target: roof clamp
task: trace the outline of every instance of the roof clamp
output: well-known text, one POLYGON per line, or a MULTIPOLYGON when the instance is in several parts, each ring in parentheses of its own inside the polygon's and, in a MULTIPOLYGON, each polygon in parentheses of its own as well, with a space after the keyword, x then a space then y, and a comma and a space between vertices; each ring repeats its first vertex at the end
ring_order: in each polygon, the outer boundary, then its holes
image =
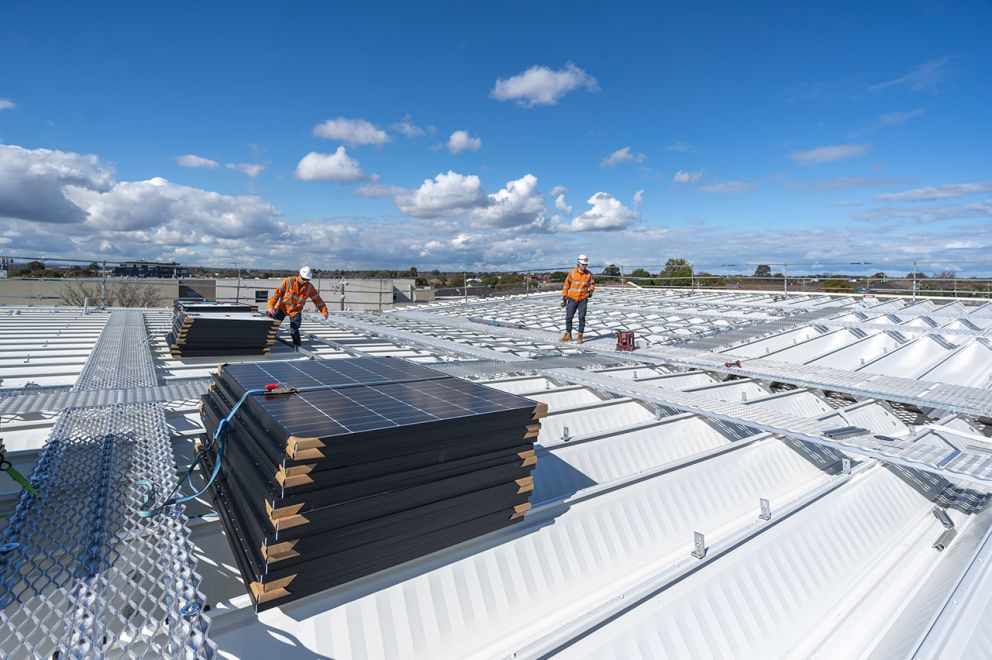
POLYGON ((694 532, 694 548, 691 554, 691 556, 701 560, 705 557, 706 553, 705 538, 703 534, 699 532, 694 532))
POLYGON ((842 458, 841 463, 841 468, 842 474, 849 475, 851 472, 852 463, 850 458, 842 458))
POLYGON ((953 520, 950 518, 945 509, 935 506, 932 510, 933 514, 943 526, 944 530, 932 546, 936 551, 943 551, 951 542, 956 535, 957 531, 955 528, 953 520))
POLYGON ((760 508, 760 512, 759 516, 760 520, 769 521, 772 517, 769 499, 761 498, 759 500, 760 508))
POLYGON ((569 430, 567 426, 564 426, 562 432, 561 440, 564 442, 568 442, 571 438, 569 430))

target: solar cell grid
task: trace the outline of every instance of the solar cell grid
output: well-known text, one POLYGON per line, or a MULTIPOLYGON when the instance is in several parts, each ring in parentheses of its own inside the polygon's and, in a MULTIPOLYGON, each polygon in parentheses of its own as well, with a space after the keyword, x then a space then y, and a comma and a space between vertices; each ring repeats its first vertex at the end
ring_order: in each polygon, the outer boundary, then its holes
POLYGON ((360 386, 338 390, 329 389, 300 392, 289 396, 257 397, 253 400, 275 423, 297 436, 324 437, 512 410, 533 409, 534 402, 480 385, 447 377, 435 380, 372 386, 360 386))
POLYGON ((294 387, 309 387, 323 385, 331 387, 402 380, 439 378, 445 375, 421 365, 396 358, 356 358, 347 360, 287 362, 260 364, 254 363, 223 366, 222 375, 245 389, 256 388, 275 382, 294 387))

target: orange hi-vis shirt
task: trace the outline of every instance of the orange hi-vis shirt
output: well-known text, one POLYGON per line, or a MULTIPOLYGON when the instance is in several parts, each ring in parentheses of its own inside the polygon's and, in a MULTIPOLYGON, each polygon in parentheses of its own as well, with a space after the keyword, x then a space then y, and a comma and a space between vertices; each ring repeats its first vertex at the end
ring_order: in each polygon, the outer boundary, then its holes
POLYGON ((328 313, 327 308, 316 289, 311 282, 304 280, 298 276, 291 276, 284 279, 280 286, 276 288, 269 300, 269 308, 283 311, 286 315, 291 317, 299 315, 303 310, 308 299, 312 299, 317 308, 326 317, 328 313))
POLYGON ((578 268, 574 268, 567 274, 561 296, 578 301, 589 297, 595 289, 595 285, 593 275, 588 269, 583 273, 578 268))

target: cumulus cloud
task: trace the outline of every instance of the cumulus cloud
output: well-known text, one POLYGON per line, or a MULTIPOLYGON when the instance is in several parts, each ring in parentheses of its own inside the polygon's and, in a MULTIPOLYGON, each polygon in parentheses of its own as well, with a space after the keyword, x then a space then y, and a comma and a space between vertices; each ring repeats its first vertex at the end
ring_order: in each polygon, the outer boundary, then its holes
POLYGON ((537 178, 531 174, 527 174, 521 178, 507 182, 506 186, 497 192, 488 196, 485 205, 473 211, 469 216, 475 223, 486 226, 508 228, 542 223, 546 208, 543 196, 537 190, 537 178))
POLYGON ((356 194, 363 197, 375 198, 392 197, 405 193, 407 190, 399 186, 389 185, 381 183, 378 175, 372 175, 370 182, 356 189, 356 194))
POLYGON ((380 146, 390 141, 390 136, 384 131, 365 119, 351 119, 339 117, 324 121, 313 128, 313 135, 320 137, 343 142, 351 146, 369 145, 380 146))
POLYGON ((536 65, 517 75, 503 79, 498 79, 490 94, 494 98, 501 101, 513 100, 523 107, 532 107, 536 105, 554 105, 566 94, 576 89, 583 88, 591 92, 599 91, 596 79, 569 61, 563 69, 554 70, 544 66, 536 65))
POLYGON ((87 218, 86 210, 69 199, 67 192, 75 188, 103 191, 113 186, 114 176, 113 167, 103 162, 96 156, 45 149, 28 150, 18 146, 0 144, 0 218, 19 219, 49 223, 81 223, 87 218))
POLYGON ((567 191, 567 187, 560 185, 556 185, 550 190, 549 194, 552 198, 565 193, 567 191))
POLYGON ((869 151, 869 144, 843 144, 819 147, 809 150, 790 153, 790 158, 801 165, 811 165, 837 161, 866 155, 869 151))
POLYGON ((207 158, 192 154, 187 154, 183 155, 177 156, 175 159, 178 165, 189 168, 203 168, 214 169, 219 167, 220 165, 217 161, 207 158))
POLYGON ((433 132, 433 127, 425 129, 412 123, 410 115, 406 115, 403 120, 392 125, 392 129, 410 139, 414 139, 423 136, 429 132, 433 132))
POLYGON ((922 92, 937 93, 939 89, 947 80, 949 76, 949 65, 953 57, 948 55, 934 59, 919 65, 910 70, 906 75, 869 86, 868 90, 873 93, 877 93, 894 90, 902 90, 914 92, 922 92))
POLYGON ((742 193, 754 189, 757 185, 755 182, 742 180, 730 180, 724 182, 716 183, 700 187, 698 191, 707 193, 724 194, 742 193))
POLYGON ((475 175, 463 175, 452 171, 439 174, 433 179, 426 179, 418 189, 401 193, 396 196, 394 202, 400 211, 412 217, 421 218, 454 217, 467 214, 468 212, 485 204, 487 197, 483 190, 480 178, 475 175))
POLYGON ((16 104, 12 100, 4 98, 0 98, 0 111, 5 110, 12 109, 16 108, 16 104))
POLYGON ((591 208, 576 216, 571 223, 563 228, 568 231, 576 232, 599 231, 618 231, 634 226, 640 219, 640 212, 636 209, 642 201, 643 189, 634 194, 634 209, 626 206, 611 194, 599 191, 587 200, 591 208))
POLYGON ((605 168, 609 168, 626 163, 642 163, 647 159, 643 153, 633 152, 630 147, 624 147, 611 153, 601 161, 601 167, 605 168))
POLYGON ((700 180, 703 175, 703 170, 693 171, 686 171, 678 170, 673 177, 673 182, 678 183, 694 183, 700 180))
POLYGON ((263 235, 280 229, 275 221, 278 213, 272 205, 257 196, 231 196, 191 187, 174 184, 162 178, 158 177, 143 181, 118 182, 105 191, 77 189, 68 191, 72 200, 88 212, 87 225, 96 229, 124 232, 170 226, 205 227, 211 235, 224 238, 239 238, 263 235))
POLYGON ((564 193, 556 195, 555 202, 555 207, 566 215, 571 215, 572 211, 572 206, 566 203, 564 193))
POLYGON ((348 156, 344 146, 339 146, 334 154, 323 154, 315 152, 310 152, 299 161, 295 173, 296 178, 307 181, 335 181, 341 183, 348 183, 358 181, 366 178, 362 171, 358 161, 348 156))
POLYGON ((939 200, 960 197, 992 191, 992 182, 969 182, 971 183, 944 184, 878 195, 874 198, 879 201, 926 201, 939 200))
POLYGON ((265 168, 265 166, 260 164, 246 163, 227 163, 225 168, 241 172, 252 178, 256 178, 265 168))
POLYGON ((482 146, 482 142, 480 138, 470 136, 468 132, 464 130, 457 130, 451 134, 447 143, 448 150, 453 154, 469 151, 478 151, 482 146))

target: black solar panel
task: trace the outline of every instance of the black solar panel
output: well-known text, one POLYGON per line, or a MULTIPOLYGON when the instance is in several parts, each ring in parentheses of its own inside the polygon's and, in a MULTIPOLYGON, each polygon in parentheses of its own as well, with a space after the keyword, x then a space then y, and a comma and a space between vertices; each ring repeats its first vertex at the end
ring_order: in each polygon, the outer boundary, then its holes
POLYGON ((270 383, 278 383, 294 387, 309 387, 319 385, 334 387, 367 383, 392 382, 402 380, 422 380, 445 377, 445 375, 427 367, 401 359, 400 358, 361 358, 332 360, 237 364, 224 366, 223 375, 242 389, 258 388, 270 383))

